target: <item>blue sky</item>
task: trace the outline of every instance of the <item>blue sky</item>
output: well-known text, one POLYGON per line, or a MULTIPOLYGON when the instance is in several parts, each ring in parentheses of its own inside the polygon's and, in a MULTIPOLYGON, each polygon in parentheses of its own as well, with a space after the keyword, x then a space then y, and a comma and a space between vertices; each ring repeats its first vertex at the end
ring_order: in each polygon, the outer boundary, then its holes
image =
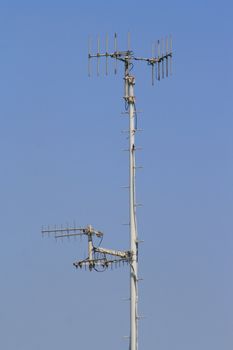
POLYGON ((129 240, 128 229, 121 224, 128 221, 127 192, 119 187, 128 183, 127 155, 120 151, 128 144, 120 130, 127 128, 127 119, 120 116, 124 108, 122 70, 116 75, 87 78, 87 35, 104 37, 107 32, 113 38, 114 31, 118 33, 120 47, 125 48, 129 30, 133 49, 139 55, 150 56, 151 44, 163 36, 172 33, 174 40, 174 75, 151 87, 149 67, 142 64, 135 64, 137 109, 142 111, 138 117, 138 124, 144 131, 137 136, 137 144, 144 149, 138 155, 138 164, 143 166, 137 177, 137 198, 144 206, 138 210, 139 236, 145 241, 140 248, 140 312, 146 318, 140 322, 140 348, 164 350, 207 350, 232 350, 233 305, 232 301, 233 289, 232 271, 233 255, 232 219, 233 199, 233 149, 232 92, 233 68, 232 16, 233 6, 230 1, 114 1, 5 1, 0 2, 0 92, 1 98, 0 109, 1 189, 0 196, 1 230, 0 265, 1 287, 0 326, 1 330, 0 347, 6 350, 88 349, 97 348, 114 350, 128 348, 127 340, 122 338, 129 332, 128 303, 122 299, 128 297, 129 273, 126 267, 101 274, 75 271, 72 266, 73 261, 84 256, 85 244, 79 241, 56 242, 52 239, 41 239, 40 230, 42 224, 65 224, 74 220, 79 225, 91 224, 105 232, 104 246, 119 249, 127 249, 129 240))

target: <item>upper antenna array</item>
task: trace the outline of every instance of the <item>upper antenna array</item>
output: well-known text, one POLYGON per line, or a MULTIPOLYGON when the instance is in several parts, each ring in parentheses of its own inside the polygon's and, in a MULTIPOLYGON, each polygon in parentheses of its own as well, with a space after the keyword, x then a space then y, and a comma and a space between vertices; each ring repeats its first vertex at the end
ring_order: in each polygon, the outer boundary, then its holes
POLYGON ((172 39, 171 35, 155 42, 152 46, 151 55, 149 58, 141 57, 136 56, 130 48, 130 33, 128 33, 127 44, 127 50, 123 51, 118 51, 118 38, 116 32, 113 39, 113 51, 109 51, 109 38, 107 33, 105 40, 105 51, 101 52, 100 45, 100 36, 97 37, 97 49, 96 53, 92 54, 92 40, 89 36, 88 53, 88 74, 90 77, 92 72, 91 61, 92 57, 97 59, 96 68, 96 73, 98 77, 100 74, 100 58, 105 58, 105 74, 108 75, 109 67, 108 58, 114 59, 114 72, 116 75, 118 67, 117 62, 121 61, 132 65, 132 61, 145 61, 151 68, 151 73, 152 85, 154 85, 155 79, 159 81, 164 78, 172 74, 172 39))

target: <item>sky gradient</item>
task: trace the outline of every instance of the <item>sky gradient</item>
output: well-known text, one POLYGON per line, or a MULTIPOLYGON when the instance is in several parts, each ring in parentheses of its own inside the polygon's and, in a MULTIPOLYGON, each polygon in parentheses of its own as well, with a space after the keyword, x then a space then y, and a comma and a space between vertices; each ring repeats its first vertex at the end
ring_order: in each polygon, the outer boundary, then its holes
POLYGON ((10 1, 0 0, 0 113, 1 187, 0 198, 1 226, 0 265, 1 286, 0 327, 1 331, 0 348, 5 350, 128 349, 127 336, 129 331, 128 304, 124 299, 129 296, 129 272, 126 267, 100 274, 76 271, 72 265, 73 261, 85 257, 85 240, 57 242, 52 238, 42 239, 40 232, 41 225, 75 223, 84 226, 90 224, 105 233, 103 246, 116 249, 127 249, 129 241, 128 227, 121 225, 128 220, 128 202, 127 191, 120 188, 128 183, 128 155, 120 150, 127 147, 127 140, 120 130, 127 128, 127 119, 120 115, 124 109, 122 69, 105 77, 103 64, 101 77, 87 77, 87 50, 88 34, 95 38, 99 34, 103 43, 106 32, 113 41, 114 32, 118 32, 120 48, 125 49, 127 41, 127 31, 131 32, 132 49, 139 55, 150 56, 151 44, 161 37, 171 33, 174 40, 174 56, 173 75, 152 87, 149 67, 145 64, 135 64, 133 73, 136 78, 135 94, 138 110, 143 111, 138 116, 138 127, 144 131, 137 134, 137 145, 144 149, 137 154, 137 163, 144 168, 137 173, 137 199, 144 206, 138 210, 139 237, 145 241, 140 247, 139 273, 142 278, 139 293, 139 311, 146 318, 139 322, 139 349, 174 350, 233 350, 233 280, 232 276, 233 256, 233 161, 233 88, 233 26, 232 21, 233 5, 231 1, 114 1, 10 1))

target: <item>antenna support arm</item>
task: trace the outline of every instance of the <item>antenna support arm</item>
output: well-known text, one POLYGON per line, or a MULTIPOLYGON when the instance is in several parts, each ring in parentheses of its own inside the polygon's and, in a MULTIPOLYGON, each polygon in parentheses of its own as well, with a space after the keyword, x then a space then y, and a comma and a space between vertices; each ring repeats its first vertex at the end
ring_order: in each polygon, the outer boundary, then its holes
POLYGON ((122 258, 127 258, 127 259, 131 257, 131 255, 130 251, 121 251, 109 249, 98 247, 99 248, 95 247, 94 248, 94 252, 96 252, 109 255, 116 256, 122 258))

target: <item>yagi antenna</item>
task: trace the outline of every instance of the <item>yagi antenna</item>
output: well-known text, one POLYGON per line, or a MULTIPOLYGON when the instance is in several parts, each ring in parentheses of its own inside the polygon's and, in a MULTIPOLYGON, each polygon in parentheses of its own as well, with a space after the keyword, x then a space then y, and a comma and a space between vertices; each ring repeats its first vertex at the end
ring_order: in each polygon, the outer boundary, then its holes
POLYGON ((57 238, 67 238, 79 236, 87 238, 87 249, 86 258, 72 263, 76 268, 103 271, 109 268, 118 267, 121 265, 129 265, 130 273, 130 345, 129 350, 138 350, 138 319, 140 318, 137 307, 138 303, 138 246, 141 241, 138 239, 137 224, 137 208, 139 204, 135 202, 136 192, 135 180, 137 167, 135 154, 138 149, 135 140, 137 131, 141 131, 137 127, 137 114, 134 91, 135 79, 131 72, 134 66, 132 62, 144 62, 151 66, 152 72, 152 86, 156 80, 160 80, 172 73, 172 40, 171 36, 162 39, 155 42, 152 47, 151 57, 137 56, 132 50, 130 44, 130 34, 128 33, 126 50, 119 50, 117 40, 117 35, 115 32, 114 36, 113 51, 109 51, 109 39, 107 34, 105 41, 105 52, 101 52, 100 46, 100 36, 97 37, 97 52, 93 54, 91 37, 89 38, 88 51, 88 75, 91 76, 91 60, 97 58, 97 77, 100 73, 100 64, 101 58, 105 58, 105 74, 108 75, 108 60, 113 58, 114 66, 114 73, 117 74, 117 69, 118 61, 124 65, 124 98, 126 113, 129 118, 129 127, 127 131, 129 146, 127 150, 129 153, 129 185, 125 187, 129 190, 129 221, 130 247, 126 250, 122 250, 108 249, 101 246, 104 234, 89 225, 85 227, 79 227, 67 225, 59 228, 57 226, 44 228, 42 230, 42 234, 52 234, 57 238), (95 243, 99 240, 98 244, 95 243))
POLYGON ((52 228, 48 226, 47 228, 42 228, 42 234, 53 234, 55 238, 63 239, 64 238, 70 239, 72 237, 83 236, 87 236, 88 245, 88 249, 87 247, 88 254, 85 259, 74 262, 73 265, 77 268, 88 267, 90 271, 93 269, 99 271, 103 271, 109 267, 116 266, 120 266, 121 263, 130 263, 131 257, 130 251, 126 251, 114 250, 100 247, 100 245, 94 246, 94 237, 96 237, 102 241, 103 237, 103 232, 95 230, 90 224, 85 227, 68 226, 70 225, 66 223, 66 227, 61 226, 59 229, 56 225, 52 228))
POLYGON ((114 37, 113 41, 114 51, 109 53, 109 39, 108 34, 106 34, 105 43, 105 52, 100 52, 100 37, 98 34, 97 41, 97 51, 95 55, 91 53, 92 42, 89 36, 88 63, 88 76, 92 75, 91 74, 91 59, 96 58, 97 60, 97 77, 100 73, 100 59, 105 56, 105 74, 108 75, 109 66, 108 65, 108 59, 110 58, 114 59, 114 73, 117 74, 118 66, 118 61, 124 62, 128 62, 128 68, 132 67, 132 61, 144 61, 151 65, 152 70, 151 77, 152 85, 154 85, 155 79, 159 81, 172 74, 172 37, 166 37, 156 41, 152 46, 151 57, 147 58, 143 57, 137 57, 131 49, 130 37, 130 33, 128 33, 127 38, 127 51, 118 51, 118 40, 117 33, 114 33, 114 37))

